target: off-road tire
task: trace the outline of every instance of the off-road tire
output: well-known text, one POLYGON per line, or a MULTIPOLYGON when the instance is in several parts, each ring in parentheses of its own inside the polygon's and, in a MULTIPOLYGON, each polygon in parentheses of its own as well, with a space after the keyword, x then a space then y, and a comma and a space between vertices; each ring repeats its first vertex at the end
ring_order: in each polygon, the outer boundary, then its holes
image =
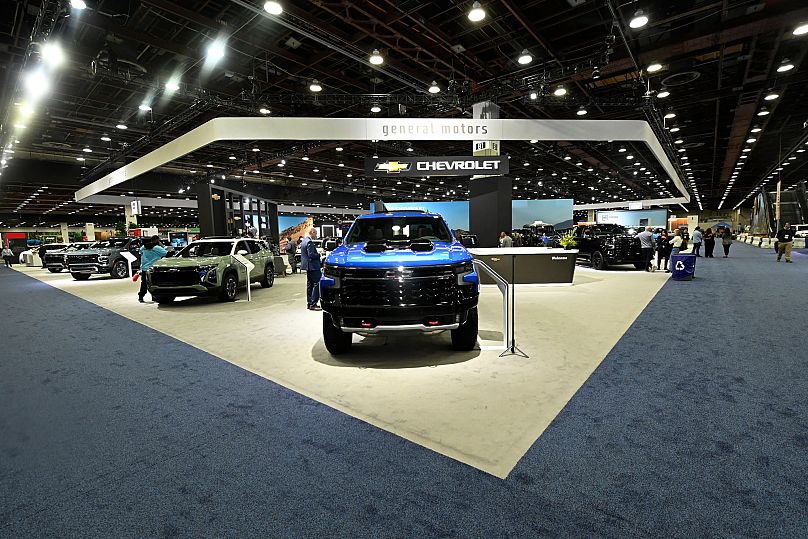
POLYGON ((238 294, 238 277, 233 271, 225 273, 223 277, 222 282, 221 290, 219 294, 219 299, 222 301, 236 301, 238 294))
POLYGON ((264 277, 258 282, 262 288, 269 288, 273 286, 275 277, 274 266, 271 264, 267 264, 264 271, 264 277))
POLYGON ((458 329, 451 330, 452 349, 459 351, 472 351, 477 343, 478 333, 478 309, 475 307, 468 311, 467 319, 465 323, 461 325, 458 329))
POLYGON ((333 324, 331 317, 328 313, 323 312, 323 338, 325 346, 329 353, 333 355, 337 355, 345 353, 351 349, 352 343, 352 333, 342 331, 333 324))
POLYGON ((604 270, 608 268, 608 263, 605 258, 603 254, 599 251, 594 251, 591 256, 591 265, 593 269, 600 270, 604 270))
POLYGON ((111 276, 117 279, 121 279, 125 278, 129 276, 128 266, 125 260, 119 259, 114 262, 111 268, 110 273, 111 276))
POLYGON ((59 273, 63 270, 60 268, 47 268, 49 272, 54 273, 59 273))

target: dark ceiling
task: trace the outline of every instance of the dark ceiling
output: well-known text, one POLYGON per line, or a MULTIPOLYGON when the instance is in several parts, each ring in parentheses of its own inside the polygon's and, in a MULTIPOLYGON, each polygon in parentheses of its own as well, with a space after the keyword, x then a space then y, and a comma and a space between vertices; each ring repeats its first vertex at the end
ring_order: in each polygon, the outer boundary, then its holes
MULTIPOLYGON (((479 23, 468 20, 469 1, 378 0, 371 2, 323 1, 283 1, 284 14, 270 18, 257 0, 86 0, 87 10, 71 9, 69 1, 19 1, 0 4, 0 108, 6 164, 0 179, 0 216, 93 214, 94 209, 68 203, 72 191, 210 119, 221 116, 261 116, 263 107, 272 116, 391 117, 470 117, 471 104, 486 99, 498 103, 503 118, 577 118, 584 107, 587 119, 646 119, 676 160, 694 195, 688 210, 736 207, 783 161, 784 186, 803 179, 805 153, 796 151, 806 140, 803 124, 808 118, 808 68, 803 68, 808 38, 791 32, 808 18, 805 1, 698 0, 618 2, 614 0, 493 0, 482 2, 488 16, 479 23), (20 120, 20 109, 26 98, 23 77, 41 64, 41 43, 62 43, 66 63, 51 74, 51 87, 28 119, 20 120), (225 56, 212 66, 205 51, 217 38, 225 43, 225 56), (636 9, 643 9, 651 21, 640 30, 628 27, 636 9), (61 172, 37 172, 30 162, 62 163, 61 172), (377 68, 367 60, 375 48, 385 59, 377 68), (528 66, 515 61, 524 48, 534 57, 528 66), (777 67, 787 58, 796 68, 779 74, 777 67), (32 197, 44 186, 59 195, 32 197), (426 91, 433 79, 442 90, 436 95, 426 91), (657 61, 663 68, 650 74, 644 68, 657 61), (324 88, 317 94, 308 89, 314 79, 324 88), (178 80, 178 91, 166 91, 168 80, 178 80), (552 94, 560 84, 569 91, 561 98, 552 94), (774 91, 779 97, 768 102, 763 98, 774 91), (764 105, 771 114, 756 116, 764 105), (138 110, 146 102, 153 110, 138 110)), ((430 178, 382 182, 363 176, 363 159, 370 156, 470 154, 470 143, 440 142, 361 143, 329 141, 325 132, 323 142, 230 142, 211 145, 112 191, 180 196, 194 182, 221 178, 248 191, 260 184, 267 194, 278 201, 366 205, 370 199, 452 199, 465 197, 469 179, 430 178)), ((630 145, 558 142, 554 144, 507 141, 502 148, 511 158, 515 198, 569 197, 583 203, 669 196, 671 186, 646 148, 630 145)))

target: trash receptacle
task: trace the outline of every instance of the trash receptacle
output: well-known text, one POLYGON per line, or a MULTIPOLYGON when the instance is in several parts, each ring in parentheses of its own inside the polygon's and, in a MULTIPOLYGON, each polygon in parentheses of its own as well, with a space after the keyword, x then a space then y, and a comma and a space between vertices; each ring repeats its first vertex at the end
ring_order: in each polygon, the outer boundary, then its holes
POLYGON ((691 280, 695 277, 696 256, 692 254, 676 254, 671 256, 671 275, 674 280, 691 280))

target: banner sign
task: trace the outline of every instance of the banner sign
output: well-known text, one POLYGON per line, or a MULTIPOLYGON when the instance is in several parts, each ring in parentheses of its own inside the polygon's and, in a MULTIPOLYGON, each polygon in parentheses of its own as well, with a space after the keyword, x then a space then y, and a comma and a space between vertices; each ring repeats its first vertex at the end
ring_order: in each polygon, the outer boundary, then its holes
POLYGON ((365 174, 371 177, 412 177, 435 176, 469 176, 484 173, 491 175, 504 175, 509 173, 509 161, 507 157, 494 156, 482 157, 458 156, 443 156, 439 157, 409 157, 378 159, 365 159, 365 174))

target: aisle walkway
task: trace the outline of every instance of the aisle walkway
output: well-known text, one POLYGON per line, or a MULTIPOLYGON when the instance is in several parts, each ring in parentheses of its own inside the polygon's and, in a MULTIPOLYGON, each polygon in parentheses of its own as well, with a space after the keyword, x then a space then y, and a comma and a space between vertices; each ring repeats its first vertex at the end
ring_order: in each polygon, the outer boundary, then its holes
MULTIPOLYGON (((699 536, 799 536, 805 532, 808 431, 808 361, 803 314, 808 257, 796 256, 796 264, 775 264, 772 253, 736 243, 730 259, 700 260, 695 282, 669 282, 505 481, 444 457, 319 404, 171 338, 18 273, 0 267, 0 351, 0 537, 152 537, 374 537, 699 536)), ((606 316, 610 313, 582 313, 579 333, 568 336, 571 345, 585 337, 585 316, 606 316)))

